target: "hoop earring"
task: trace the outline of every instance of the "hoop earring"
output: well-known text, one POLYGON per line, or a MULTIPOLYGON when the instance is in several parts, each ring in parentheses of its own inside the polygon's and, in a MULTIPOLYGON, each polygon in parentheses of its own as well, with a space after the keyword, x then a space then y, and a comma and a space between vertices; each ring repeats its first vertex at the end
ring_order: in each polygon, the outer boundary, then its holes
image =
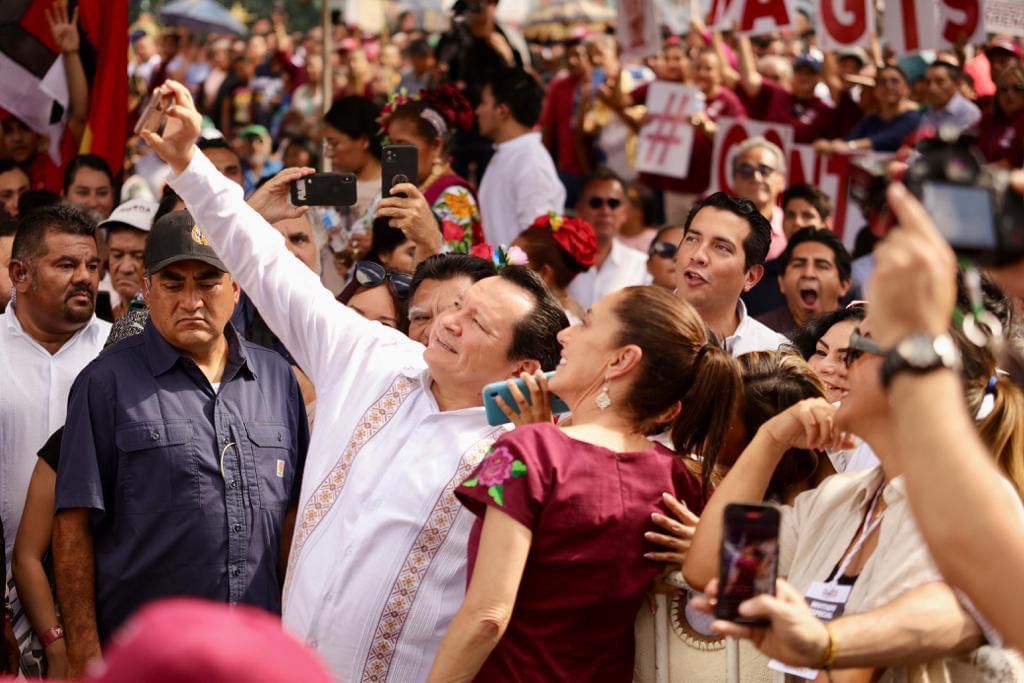
POLYGON ((610 407, 612 405, 612 401, 608 392, 609 388, 607 377, 603 386, 595 401, 596 406, 603 411, 610 407))

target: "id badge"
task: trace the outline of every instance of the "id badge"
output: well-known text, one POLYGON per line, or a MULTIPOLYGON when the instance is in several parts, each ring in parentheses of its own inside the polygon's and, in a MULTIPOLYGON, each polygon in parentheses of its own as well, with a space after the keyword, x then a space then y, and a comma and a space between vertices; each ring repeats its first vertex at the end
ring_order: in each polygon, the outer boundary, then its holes
MULTIPOLYGON (((845 609, 852 587, 833 583, 813 582, 804 596, 813 614, 824 622, 829 622, 841 616, 845 609)), ((775 671, 796 676, 808 680, 815 680, 820 672, 815 669, 804 667, 793 667, 773 659, 768 664, 769 668, 775 671)))

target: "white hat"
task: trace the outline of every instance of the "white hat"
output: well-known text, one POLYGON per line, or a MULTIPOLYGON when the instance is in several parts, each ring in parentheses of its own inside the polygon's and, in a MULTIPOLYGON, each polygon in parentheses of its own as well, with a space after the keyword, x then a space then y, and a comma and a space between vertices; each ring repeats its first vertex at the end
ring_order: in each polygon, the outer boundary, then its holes
POLYGON ((126 201, 117 206, 107 219, 101 222, 98 227, 108 229, 115 224, 120 224, 144 232, 150 232, 154 216, 158 207, 157 203, 138 198, 126 201))

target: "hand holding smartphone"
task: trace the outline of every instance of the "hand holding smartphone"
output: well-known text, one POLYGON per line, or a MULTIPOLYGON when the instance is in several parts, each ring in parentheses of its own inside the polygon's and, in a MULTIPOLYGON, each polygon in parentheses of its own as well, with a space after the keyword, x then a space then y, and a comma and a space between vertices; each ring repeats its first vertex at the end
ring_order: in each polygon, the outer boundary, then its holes
MULTIPOLYGON (((517 403, 508 385, 510 381, 499 381, 485 386, 483 390, 483 397, 488 423, 492 426, 504 424, 512 421, 497 402, 497 398, 500 396, 505 405, 518 413, 517 403)), ((550 394, 551 414, 569 413, 570 409, 564 401, 555 395, 550 394)), ((533 403, 532 392, 522 377, 512 380, 531 406, 533 403)), ((544 375, 548 381, 556 373, 548 372, 544 375)))
POLYGON ((419 186, 418 149, 415 145, 385 145, 383 149, 381 166, 382 174, 382 197, 397 196, 405 196, 404 194, 392 195, 391 189, 396 185, 403 183, 410 183, 419 186))
POLYGON ((296 206, 321 206, 344 207, 356 205, 357 199, 357 179, 354 173, 317 173, 312 175, 302 177, 292 183, 290 190, 291 203, 296 206))
POLYGON ((153 91, 150 96, 140 115, 133 134, 138 135, 145 129, 162 136, 165 130, 168 118, 167 109, 174 101, 174 94, 161 94, 157 91, 153 91))
POLYGON ((716 618, 742 624, 763 626, 768 624, 763 620, 747 618, 739 614, 740 604, 760 594, 774 595, 778 566, 780 514, 773 506, 729 504, 725 509, 720 556, 719 590, 715 610, 716 618))

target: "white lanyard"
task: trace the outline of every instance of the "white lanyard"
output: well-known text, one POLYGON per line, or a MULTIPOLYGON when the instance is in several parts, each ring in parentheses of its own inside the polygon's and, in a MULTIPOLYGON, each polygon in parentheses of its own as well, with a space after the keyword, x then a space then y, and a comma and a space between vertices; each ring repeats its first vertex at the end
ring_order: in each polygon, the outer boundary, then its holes
POLYGON ((862 531, 850 550, 843 559, 830 583, 834 584, 838 584, 840 579, 859 552, 866 541, 880 524, 884 515, 884 510, 873 520, 871 519, 873 514, 885 488, 884 482, 876 492, 869 507, 863 526, 862 531))

